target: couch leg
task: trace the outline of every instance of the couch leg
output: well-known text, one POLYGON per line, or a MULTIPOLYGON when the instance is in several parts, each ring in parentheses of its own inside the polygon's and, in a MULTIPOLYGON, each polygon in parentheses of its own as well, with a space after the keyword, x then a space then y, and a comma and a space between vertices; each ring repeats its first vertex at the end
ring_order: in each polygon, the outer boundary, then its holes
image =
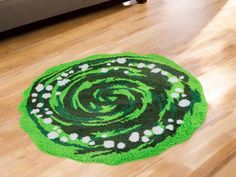
POLYGON ((146 0, 136 0, 138 4, 139 3, 140 4, 145 3, 148 1, 146 0))

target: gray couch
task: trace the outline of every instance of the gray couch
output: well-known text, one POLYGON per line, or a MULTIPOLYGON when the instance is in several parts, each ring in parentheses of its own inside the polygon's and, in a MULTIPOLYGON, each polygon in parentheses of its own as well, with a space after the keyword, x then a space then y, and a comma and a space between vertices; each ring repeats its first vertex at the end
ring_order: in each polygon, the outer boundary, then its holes
POLYGON ((58 15, 68 12, 83 8, 105 2, 110 0, 0 0, 0 32, 1 32, 20 26, 27 24, 44 19, 58 15))

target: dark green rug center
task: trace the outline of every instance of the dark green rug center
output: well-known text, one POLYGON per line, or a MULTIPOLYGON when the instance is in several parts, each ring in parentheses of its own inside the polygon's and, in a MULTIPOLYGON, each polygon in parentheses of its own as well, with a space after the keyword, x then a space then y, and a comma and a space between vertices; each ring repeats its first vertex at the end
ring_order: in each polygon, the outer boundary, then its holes
POLYGON ((205 116, 207 106, 200 83, 195 78, 173 62, 163 57, 156 55, 148 55, 144 56, 128 53, 114 55, 97 55, 51 68, 38 78, 29 89, 24 92, 24 99, 20 106, 20 111, 22 112, 21 125, 24 130, 29 134, 34 142, 39 148, 48 153, 63 157, 67 157, 84 162, 100 162, 112 165, 147 157, 158 154, 164 150, 189 138, 196 128, 200 126, 205 116))

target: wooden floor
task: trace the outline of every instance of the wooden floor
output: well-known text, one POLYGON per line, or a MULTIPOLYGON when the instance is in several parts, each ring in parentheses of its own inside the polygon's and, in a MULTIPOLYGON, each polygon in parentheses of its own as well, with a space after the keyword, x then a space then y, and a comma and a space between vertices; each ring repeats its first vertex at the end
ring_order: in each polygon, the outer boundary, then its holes
POLYGON ((44 24, 23 32, 15 32, 4 37, 0 42, 0 177, 25 177, 39 176, 48 177, 161 177, 183 177, 187 176, 202 177, 212 176, 217 177, 231 177, 236 176, 236 41, 236 0, 150 0, 147 4, 142 5, 134 4, 126 7, 121 4, 105 7, 97 11, 93 10, 79 13, 68 18, 44 24), (129 51, 143 54, 156 53, 169 57, 197 76, 203 85, 209 106, 208 116, 204 124, 189 141, 171 148, 159 156, 113 167, 100 164, 86 164, 47 155, 39 150, 19 127, 19 115, 17 107, 22 98, 22 91, 28 87, 32 81, 46 69, 57 64, 75 60, 88 55, 99 53, 115 53, 129 51))

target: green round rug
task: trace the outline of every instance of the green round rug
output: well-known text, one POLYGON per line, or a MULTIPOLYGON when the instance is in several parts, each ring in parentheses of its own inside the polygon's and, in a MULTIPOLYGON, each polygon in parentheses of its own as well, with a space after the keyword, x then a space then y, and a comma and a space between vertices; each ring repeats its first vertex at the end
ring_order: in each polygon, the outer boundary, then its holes
POLYGON ((19 107, 21 114, 20 125, 31 138, 34 143, 44 152, 61 157, 69 158, 83 162, 98 162, 113 165, 149 157, 159 154, 169 148, 190 138, 196 129, 202 125, 207 111, 207 105, 201 85, 198 80, 172 61, 164 57, 157 55, 139 55, 131 53, 123 53, 111 55, 95 55, 87 58, 64 64, 51 68, 34 81, 32 85, 24 93, 24 98, 19 107))

